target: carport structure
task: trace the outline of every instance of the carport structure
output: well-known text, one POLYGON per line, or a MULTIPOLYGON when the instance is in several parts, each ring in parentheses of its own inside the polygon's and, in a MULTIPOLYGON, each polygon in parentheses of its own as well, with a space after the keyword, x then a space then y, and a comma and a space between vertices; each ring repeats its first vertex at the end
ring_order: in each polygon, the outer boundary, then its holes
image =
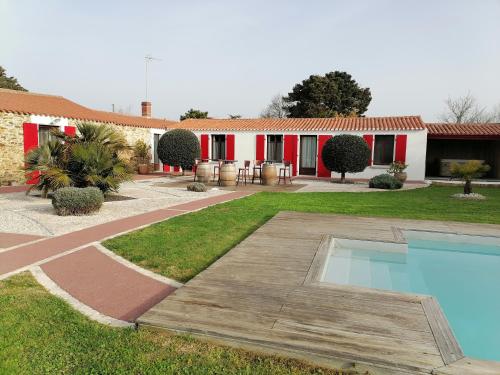
POLYGON ((455 160, 482 160, 492 168, 484 177, 490 179, 500 179, 500 123, 478 124, 457 124, 427 123, 426 126, 428 130, 426 160, 426 177, 449 177, 447 170, 446 163, 455 160))

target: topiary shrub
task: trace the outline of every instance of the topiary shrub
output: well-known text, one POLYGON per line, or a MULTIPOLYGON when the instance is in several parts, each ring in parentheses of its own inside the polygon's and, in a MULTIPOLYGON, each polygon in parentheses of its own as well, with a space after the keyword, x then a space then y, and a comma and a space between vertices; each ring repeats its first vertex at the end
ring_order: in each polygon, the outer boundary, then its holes
POLYGON ((65 187, 55 191, 52 198, 52 204, 57 214, 61 216, 76 215, 86 215, 99 210, 103 203, 104 199, 103 194, 99 188, 93 187, 80 188, 72 187, 65 187))
POLYGON ((371 155, 370 149, 362 137, 344 134, 331 138, 324 144, 321 156, 324 164, 327 169, 341 174, 341 182, 345 183, 345 173, 354 173, 361 172, 368 166, 371 155))
POLYGON ((187 185, 187 189, 188 191, 199 192, 206 192, 207 190, 207 186, 202 183, 196 182, 192 182, 187 185))
POLYGON ((158 143, 158 156, 162 163, 166 165, 180 166, 183 170, 183 174, 186 169, 190 169, 195 163, 195 159, 200 157, 200 144, 195 134, 188 130, 182 129, 174 129, 163 134, 158 143))
POLYGON ((369 182, 369 188, 388 189, 392 190, 396 189, 400 189, 403 185, 403 183, 390 174, 381 174, 370 179, 369 182))

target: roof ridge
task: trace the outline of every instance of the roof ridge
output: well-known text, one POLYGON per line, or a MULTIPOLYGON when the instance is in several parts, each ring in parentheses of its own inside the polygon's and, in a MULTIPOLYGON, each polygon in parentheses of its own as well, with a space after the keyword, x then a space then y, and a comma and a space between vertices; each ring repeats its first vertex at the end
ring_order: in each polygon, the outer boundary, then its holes
POLYGON ((61 98, 68 100, 64 97, 60 95, 49 94, 41 93, 27 91, 8 89, 4 88, 0 88, 0 92, 2 92, 2 91, 7 93, 23 95, 40 96, 46 97, 61 98))

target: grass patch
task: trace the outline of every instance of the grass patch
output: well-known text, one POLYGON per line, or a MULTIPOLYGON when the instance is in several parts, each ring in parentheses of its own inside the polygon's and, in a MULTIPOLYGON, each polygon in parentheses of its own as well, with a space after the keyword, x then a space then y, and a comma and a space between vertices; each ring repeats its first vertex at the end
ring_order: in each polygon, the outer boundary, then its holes
POLYGON ((203 270, 272 217, 278 212, 283 210, 294 211, 342 214, 364 216, 375 216, 486 223, 500 223, 500 188, 474 188, 475 192, 485 195, 487 199, 483 201, 460 201, 450 196, 462 191, 462 187, 432 187, 405 191, 357 193, 259 193, 249 197, 214 206, 203 210, 174 218, 128 234, 105 241, 104 245, 121 256, 145 268, 182 282, 187 281, 203 270))
POLYGON ((263 356, 240 350, 212 344, 183 335, 174 335, 156 331, 113 328, 91 321, 71 308, 63 301, 45 291, 30 274, 24 273, 0 282, 0 374, 338 374, 338 372, 311 366, 299 361, 272 356, 263 356))

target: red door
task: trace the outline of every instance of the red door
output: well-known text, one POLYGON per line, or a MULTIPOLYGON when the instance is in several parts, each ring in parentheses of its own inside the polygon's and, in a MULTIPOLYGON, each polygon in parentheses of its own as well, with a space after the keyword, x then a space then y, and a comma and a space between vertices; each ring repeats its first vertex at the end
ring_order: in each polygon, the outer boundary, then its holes
POLYGON ((292 175, 295 176, 297 175, 297 159, 298 139, 298 135, 284 135, 284 160, 290 161, 292 164, 292 175))
POLYGON ((322 155, 322 153, 323 147, 327 140, 331 138, 333 136, 327 135, 319 135, 318 140, 318 151, 317 176, 320 177, 331 177, 331 173, 326 167, 323 162, 322 155))

